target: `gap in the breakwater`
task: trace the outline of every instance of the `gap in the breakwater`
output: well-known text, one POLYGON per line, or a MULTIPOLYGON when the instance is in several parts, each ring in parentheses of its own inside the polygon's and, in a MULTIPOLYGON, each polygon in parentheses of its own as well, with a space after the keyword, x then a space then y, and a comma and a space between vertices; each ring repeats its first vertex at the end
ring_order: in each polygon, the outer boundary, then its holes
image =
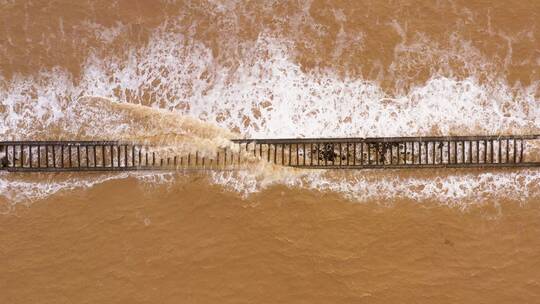
POLYGON ((352 169, 459 168, 478 167, 483 168, 506 167, 540 167, 540 135, 507 135, 500 136, 403 137, 363 138, 316 138, 294 139, 244 139, 232 140, 232 146, 218 148, 213 155, 198 152, 181 153, 164 145, 148 145, 140 143, 115 141, 8 141, 0 142, 0 159, 1 169, 13 172, 133 171, 142 170, 223 170, 238 169, 253 161, 262 160, 277 165, 310 169, 352 169))

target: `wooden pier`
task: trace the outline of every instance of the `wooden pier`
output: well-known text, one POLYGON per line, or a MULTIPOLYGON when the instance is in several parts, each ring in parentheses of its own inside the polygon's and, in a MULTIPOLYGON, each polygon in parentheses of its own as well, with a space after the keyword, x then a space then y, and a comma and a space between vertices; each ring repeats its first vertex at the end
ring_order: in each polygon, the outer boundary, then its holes
POLYGON ((475 168, 518 167, 539 167, 540 162, 527 152, 527 147, 540 140, 540 135, 507 135, 505 136, 476 136, 341 138, 259 139, 237 139, 231 141, 231 146, 220 148, 211 156, 197 152, 180 154, 166 150, 159 146, 133 142, 113 141, 6 141, 0 142, 0 170, 6 170, 10 172, 73 172, 96 171, 176 170, 201 169, 218 170, 239 168, 251 161, 263 160, 278 165, 309 169, 395 169, 418 168, 475 168))

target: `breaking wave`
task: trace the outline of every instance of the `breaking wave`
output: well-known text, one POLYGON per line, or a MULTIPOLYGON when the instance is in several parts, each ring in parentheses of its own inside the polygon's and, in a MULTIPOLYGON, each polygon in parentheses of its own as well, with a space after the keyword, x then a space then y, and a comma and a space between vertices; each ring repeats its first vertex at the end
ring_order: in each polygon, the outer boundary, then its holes
MULTIPOLYGON (((80 80, 61 67, 43 71, 33 76, 16 76, 0 80, 0 136, 5 139, 138 139, 182 137, 186 141, 204 138, 222 144, 232 137, 307 137, 384 136, 531 133, 540 130, 540 110, 535 95, 538 89, 538 82, 527 86, 510 86, 504 77, 499 75, 486 79, 474 73, 466 77, 453 77, 446 72, 434 71, 425 83, 408 87, 404 85, 390 93, 376 81, 347 76, 328 69, 307 72, 293 57, 294 50, 287 38, 263 32, 254 43, 243 46, 241 59, 233 65, 224 65, 215 59, 210 46, 163 26, 155 31, 145 47, 132 49, 127 58, 92 53, 83 65, 80 80)), ((276 184, 342 193, 348 198, 359 201, 401 198, 463 206, 504 197, 523 200, 540 195, 537 185, 540 178, 539 172, 532 170, 506 171, 472 174, 449 170, 441 176, 403 175, 398 172, 339 172, 303 171, 273 167, 260 163, 261 169, 238 172, 214 172, 209 175, 211 181, 247 195, 276 184)), ((456 37, 462 47, 446 50, 434 47, 428 39, 419 35, 417 42, 404 42, 396 46, 393 70, 398 71, 404 60, 413 65, 419 57, 410 55, 424 52, 426 60, 455 60, 456 56, 473 66, 466 69, 486 72, 495 67, 470 45, 456 37)), ((0 177, 0 193, 6 200, 16 202, 46 197, 63 189, 86 187, 114 178, 126 178, 122 175, 87 178, 71 177, 59 182, 52 179, 44 182, 15 181, 5 175, 0 177)), ((121 31, 121 26, 109 34, 121 31)))

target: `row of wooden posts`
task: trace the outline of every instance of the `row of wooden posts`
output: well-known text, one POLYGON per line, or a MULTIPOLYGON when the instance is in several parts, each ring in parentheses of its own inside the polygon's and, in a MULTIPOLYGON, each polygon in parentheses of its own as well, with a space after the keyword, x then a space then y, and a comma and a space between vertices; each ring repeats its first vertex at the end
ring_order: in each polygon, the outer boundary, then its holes
POLYGON ((149 145, 133 142, 107 141, 8 141, 0 142, 0 169, 16 172, 97 171, 161 170, 200 169, 235 169, 255 161, 265 161, 278 165, 302 168, 324 169, 427 168, 448 167, 455 168, 478 167, 534 167, 540 164, 532 158, 527 159, 526 148, 529 142, 540 139, 538 135, 511 136, 420 137, 364 138, 322 138, 300 139, 246 139, 232 140, 229 146, 220 148, 211 153, 196 151, 182 153, 156 145, 149 145))

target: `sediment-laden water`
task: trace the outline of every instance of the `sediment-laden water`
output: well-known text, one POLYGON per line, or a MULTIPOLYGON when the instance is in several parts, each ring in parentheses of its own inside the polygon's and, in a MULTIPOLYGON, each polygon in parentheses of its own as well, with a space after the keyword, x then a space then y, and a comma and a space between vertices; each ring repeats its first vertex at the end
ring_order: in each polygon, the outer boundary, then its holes
MULTIPOLYGON (((0 1, 0 136, 1 140, 108 139, 167 142, 213 149, 235 138, 529 134, 540 133, 540 3, 536 1, 509 2, 457 1, 26 1, 0 1)), ((534 303, 540 300, 540 240, 540 173, 537 169, 341 171, 296 170, 255 162, 243 171, 176 173, 0 174, 0 303, 479 303, 534 303)))

